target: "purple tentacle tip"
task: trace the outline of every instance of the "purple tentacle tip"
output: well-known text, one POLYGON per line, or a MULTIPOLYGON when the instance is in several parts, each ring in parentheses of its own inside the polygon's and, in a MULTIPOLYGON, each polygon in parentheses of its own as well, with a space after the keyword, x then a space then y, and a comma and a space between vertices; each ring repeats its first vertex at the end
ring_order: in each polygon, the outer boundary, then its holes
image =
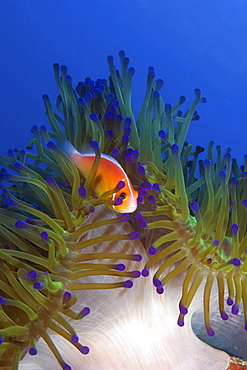
POLYGON ((124 271, 126 267, 125 264, 121 263, 119 265, 118 263, 115 267, 116 270, 120 271, 124 271))
POLYGON ((89 102, 93 99, 93 95, 90 93, 86 93, 85 96, 85 98, 82 97, 78 98, 78 100, 77 101, 80 106, 85 107, 87 106, 87 103, 85 102, 89 102))
POLYGON ((124 287, 130 289, 128 288, 132 288, 133 284, 134 283, 130 280, 128 280, 124 282, 123 285, 124 287))
POLYGON ((222 320, 225 320, 223 321, 228 320, 228 314, 226 312, 222 312, 221 315, 222 320))
POLYGON ((247 199, 246 199, 242 201, 242 205, 246 208, 247 208, 247 199))
POLYGON ((40 282, 36 282, 33 284, 33 288, 37 290, 41 290, 43 287, 43 286, 40 282))
POLYGON ((154 183, 152 187, 153 189, 154 190, 158 192, 160 191, 160 185, 156 183, 154 183))
POLYGON ((183 327, 184 325, 184 319, 183 318, 179 318, 177 324, 179 325, 177 326, 183 327))
POLYGON ((135 240, 139 238, 139 233, 137 232, 133 232, 129 234, 129 239, 131 240, 135 240))
POLYGON ((120 217, 120 221, 123 222, 128 222, 130 218, 129 214, 122 214, 120 217))
POLYGON ((139 166, 138 169, 138 173, 143 177, 145 177, 145 168, 143 166, 139 166))
POLYGON ((156 198, 152 195, 151 194, 148 198, 148 202, 152 203, 150 204, 155 204, 156 202, 156 198))
POLYGON ((160 92, 157 90, 156 89, 153 93, 153 97, 155 100, 159 100, 160 96, 160 92))
POLYGON ((227 305, 231 306, 232 304, 233 306, 234 300, 230 297, 228 298, 227 299, 227 305))
POLYGON ((161 286, 160 286, 156 288, 156 292, 159 294, 163 294, 164 292, 164 288, 161 286))
POLYGON ((241 265, 241 260, 238 258, 233 258, 231 261, 232 264, 237 267, 241 265))
POLYGON ((145 268, 145 269, 142 270, 142 276, 145 277, 149 276, 149 270, 145 268))
POLYGON ((113 139, 114 133, 112 130, 107 130, 106 133, 106 138, 110 141, 114 140, 113 139))
POLYGON ((137 199, 137 203, 139 204, 142 203, 144 198, 143 197, 139 195, 137 199))
POLYGON ((239 305, 238 304, 234 304, 232 307, 232 311, 231 309, 232 313, 232 314, 237 315, 239 311, 239 305))
POLYGON ((143 218, 143 216, 141 212, 137 212, 139 213, 136 213, 134 217, 136 221, 141 221, 143 218))
POLYGON ((53 177, 48 177, 47 176, 46 181, 50 186, 54 188, 54 186, 55 188, 57 184, 56 183, 56 182, 53 177))
POLYGON ((215 335, 215 331, 211 328, 208 328, 207 331, 208 336, 213 337, 215 335))
POLYGON ((124 121, 124 123, 128 126, 130 126, 132 122, 132 119, 130 117, 126 117, 124 121))
POLYGON ((65 304, 70 300, 72 296, 70 292, 68 292, 68 291, 64 293, 63 298, 63 304, 65 304))
POLYGON ((89 117, 91 119, 89 120, 95 121, 95 122, 99 119, 97 114, 95 113, 91 113, 89 117))
POLYGON ((25 229, 25 222, 21 221, 23 220, 19 220, 15 222, 15 227, 18 229, 25 229))
POLYGON ((139 278, 141 276, 141 272, 139 271, 133 271, 131 276, 134 278, 139 278))
POLYGON ((178 156, 179 150, 179 146, 177 144, 173 144, 171 147, 172 154, 176 156, 177 154, 178 156))
POLYGON ((89 347, 85 346, 82 346, 80 349, 80 351, 81 353, 86 355, 87 354, 88 354, 90 350, 89 347))
POLYGON ((211 165, 211 160, 207 159, 206 160, 205 158, 204 163, 205 168, 209 169, 211 165))
POLYGON ((166 140, 166 132, 164 130, 160 130, 158 133, 158 135, 161 139, 166 140))
POLYGON ((83 315, 84 316, 88 315, 90 312, 90 308, 88 307, 84 307, 82 311, 81 312, 83 315))
POLYGON ((117 185, 117 189, 116 190, 118 191, 122 189, 125 185, 125 183, 122 179, 121 181, 119 181, 117 185))
POLYGON ((73 335, 72 337, 71 335, 71 343, 75 344, 79 342, 79 337, 77 335, 73 335))
POLYGON ((146 182, 140 185, 144 186, 142 187, 147 190, 151 190, 152 188, 152 184, 150 182, 146 182))
POLYGON ((64 363, 63 362, 62 369, 65 370, 71 370, 72 369, 68 364, 64 363))
POLYGON ((148 248, 148 253, 151 255, 155 255, 157 251, 157 249, 155 247, 151 246, 148 248))
POLYGON ((115 201, 115 205, 118 206, 122 204, 123 202, 122 198, 117 198, 115 201))
POLYGON ((131 164, 132 162, 132 154, 127 153, 126 155, 125 153, 125 158, 126 162, 131 164))
POLYGON ((139 226, 142 228, 146 228, 147 226, 147 222, 144 220, 142 220, 139 222, 139 226))
POLYGON ((224 171, 220 171, 219 176, 221 181, 224 182, 226 179, 226 172, 224 171))
POLYGON ((134 163, 135 161, 135 164, 138 159, 140 155, 140 152, 138 150, 134 150, 132 153, 134 163))
POLYGON ((130 126, 126 126, 124 129, 124 134, 126 135, 130 135, 131 131, 131 127, 130 126))
POLYGON ((200 98, 201 92, 202 91, 198 88, 197 88, 194 90, 196 97, 200 98))
POLYGON ((16 163, 14 164, 16 165, 14 165, 16 169, 21 171, 22 169, 24 171, 25 170, 25 166, 18 162, 16 163))
POLYGON ((215 241, 211 244, 215 247, 217 247, 220 243, 220 241, 218 240, 213 240, 215 241))
POLYGON ((79 195, 83 198, 86 196, 86 188, 84 187, 79 187, 78 190, 79 195))
POLYGON ((231 229, 232 229, 232 233, 234 234, 238 232, 239 228, 240 227, 236 224, 232 224, 231 229))
POLYGON ((41 239, 47 242, 48 240, 49 242, 49 234, 46 232, 41 232, 40 235, 41 239))
POLYGON ((120 152, 118 148, 116 148, 112 150, 111 155, 118 160, 120 159, 120 152))
POLYGON ((182 304, 179 308, 180 312, 182 315, 186 315, 188 313, 188 309, 184 306, 182 304))
POLYGON ((29 354, 33 356, 33 355, 37 355, 38 352, 36 348, 30 348, 29 350, 29 354))
POLYGON ((137 253, 134 257, 134 261, 138 261, 138 262, 142 260, 142 255, 138 254, 137 253))
POLYGON ((162 284, 161 280, 160 280, 156 278, 154 278, 153 281, 153 285, 156 287, 162 286, 162 284))
POLYGON ((197 213, 199 210, 199 204, 196 202, 191 202, 190 205, 191 210, 195 213, 197 213))
POLYGON ((93 150, 99 150, 99 145, 97 141, 94 140, 90 142, 90 146, 91 146, 93 150))
POLYGON ((145 196, 146 194, 146 190, 142 188, 138 190, 138 194, 141 196, 145 196))
POLYGON ((47 144, 47 148, 52 150, 56 150, 57 148, 56 144, 52 141, 49 141, 47 144))
POLYGON ((35 279, 39 276, 38 275, 37 271, 33 270, 31 270, 27 272, 27 276, 31 279, 35 279))
POLYGON ((14 206, 16 204, 15 200, 11 198, 7 198, 5 201, 5 204, 8 206, 14 206))
POLYGON ((123 135, 122 138, 122 142, 125 144, 127 144, 129 140, 129 136, 127 135, 123 135))

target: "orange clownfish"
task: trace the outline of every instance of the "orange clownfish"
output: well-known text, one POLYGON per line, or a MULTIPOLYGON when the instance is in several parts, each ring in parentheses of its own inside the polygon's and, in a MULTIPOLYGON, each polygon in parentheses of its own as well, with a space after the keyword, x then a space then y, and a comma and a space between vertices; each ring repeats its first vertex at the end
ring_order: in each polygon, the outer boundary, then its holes
MULTIPOLYGON (((123 180, 124 185, 120 190, 115 193, 113 193, 110 199, 115 200, 118 198, 122 198, 122 204, 109 206, 111 208, 120 213, 131 213, 135 211, 137 207, 137 202, 138 192, 133 187, 130 180, 122 167, 111 155, 101 154, 100 160, 96 174, 92 184, 92 188, 97 197, 99 197, 106 192, 117 187, 118 183, 123 180)), ((89 176, 91 170, 95 159, 95 152, 81 153, 75 149, 75 147, 65 138, 59 138, 58 143, 58 147, 64 152, 65 152, 81 173, 85 179, 89 176)))

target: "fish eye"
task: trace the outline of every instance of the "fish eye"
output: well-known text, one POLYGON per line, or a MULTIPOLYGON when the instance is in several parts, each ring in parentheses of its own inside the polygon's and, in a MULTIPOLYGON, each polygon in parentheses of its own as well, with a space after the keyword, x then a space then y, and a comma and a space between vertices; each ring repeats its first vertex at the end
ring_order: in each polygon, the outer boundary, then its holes
POLYGON ((127 198, 127 194, 125 192, 121 192, 123 193, 120 193, 120 198, 124 200, 125 199, 127 198))

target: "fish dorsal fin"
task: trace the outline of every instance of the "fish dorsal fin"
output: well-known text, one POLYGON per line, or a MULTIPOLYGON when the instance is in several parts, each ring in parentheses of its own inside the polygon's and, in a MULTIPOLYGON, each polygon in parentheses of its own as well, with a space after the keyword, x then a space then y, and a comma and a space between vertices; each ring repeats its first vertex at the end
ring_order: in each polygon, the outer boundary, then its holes
POLYGON ((56 138, 56 140, 57 146, 65 153, 69 156, 74 153, 77 152, 83 155, 95 155, 95 153, 91 147, 89 143, 85 143, 85 141, 81 146, 81 148, 77 148, 80 150, 77 150, 73 145, 67 138, 65 135, 61 135, 56 138))
MULTIPOLYGON (((81 154, 82 155, 90 155, 95 156, 95 152, 94 151, 91 147, 89 143, 83 143, 80 151, 77 151, 77 150, 73 145, 67 138, 66 136, 59 136, 56 140, 58 146, 63 152, 67 154, 69 158, 76 152, 81 154)), ((121 165, 119 163, 115 158, 110 155, 105 154, 101 153, 102 157, 109 160, 114 163, 119 167, 122 169, 121 165)))

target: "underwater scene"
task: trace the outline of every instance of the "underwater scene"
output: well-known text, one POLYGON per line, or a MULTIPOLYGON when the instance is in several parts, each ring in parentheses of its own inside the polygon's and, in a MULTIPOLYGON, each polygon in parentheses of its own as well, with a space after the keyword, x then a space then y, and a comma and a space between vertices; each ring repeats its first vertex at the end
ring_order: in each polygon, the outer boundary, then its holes
POLYGON ((247 181, 246 122, 245 107, 247 99, 246 47, 247 5, 243 0, 176 1, 154 0, 45 0, 41 2, 29 0, 2 0, 0 16, 1 118, 0 195, 0 369, 9 370, 123 370, 141 369, 164 370, 239 370, 247 368, 247 181))

